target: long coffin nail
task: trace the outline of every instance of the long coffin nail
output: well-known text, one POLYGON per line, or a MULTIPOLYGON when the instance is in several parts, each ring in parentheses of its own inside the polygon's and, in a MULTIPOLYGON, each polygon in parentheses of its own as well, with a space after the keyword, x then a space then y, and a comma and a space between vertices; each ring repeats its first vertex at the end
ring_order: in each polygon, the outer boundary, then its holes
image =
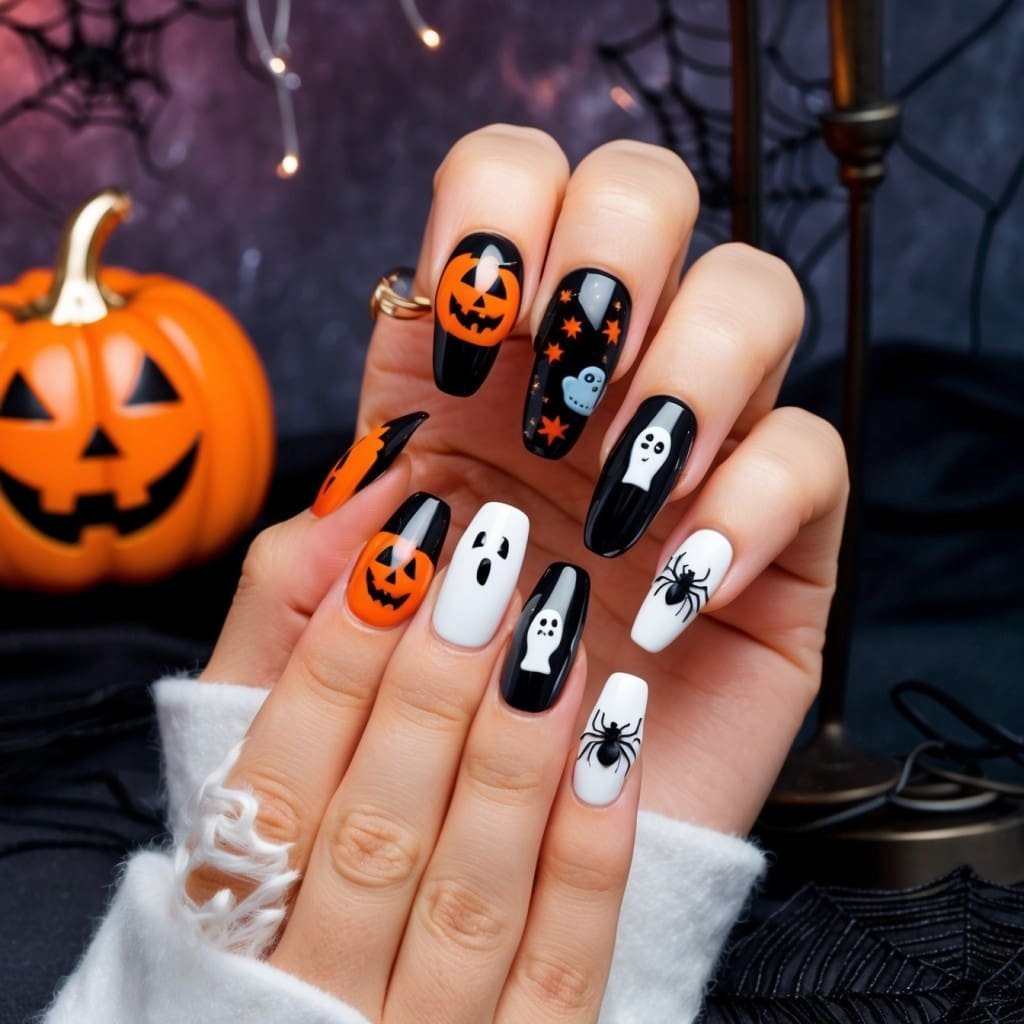
POLYGON ((515 589, 526 550, 529 531, 529 519, 521 510, 501 502, 489 502, 480 508, 456 546, 434 609, 433 626, 439 636, 452 644, 472 648, 482 647, 492 639, 515 589))
POLYGON ((444 501, 426 492, 418 492, 409 497, 365 547, 352 573, 347 590, 348 605, 354 614, 368 625, 385 628, 394 626, 408 619, 420 605, 430 585, 447 532, 450 519, 450 508, 444 501))
POLYGON ((389 421, 371 431, 352 444, 338 460, 326 477, 312 506, 312 511, 318 518, 329 514, 379 477, 390 467, 417 429, 428 417, 427 412, 415 412, 389 421))
POLYGON ((518 319, 522 288, 522 260, 517 247, 505 237, 487 232, 477 232, 467 236, 456 246, 441 276, 435 297, 434 374, 437 387, 446 393, 462 397, 474 394, 485 380, 496 358, 500 344, 510 333, 518 319))
POLYGON ((633 624, 631 637, 639 646, 652 653, 663 650, 687 628, 717 589, 731 564, 733 556, 732 545, 724 535, 712 529, 701 529, 689 536, 673 553, 662 570, 655 578, 633 624))
POLYGON ((569 563, 555 562, 547 568, 524 607, 516 625, 502 672, 501 689, 507 703, 516 709, 541 713, 555 703, 575 658, 585 620, 590 590, 589 576, 583 569, 569 563))
POLYGON ((620 555, 637 542, 656 516, 678 479, 694 443, 697 427, 695 415, 686 404, 670 396, 654 396, 645 400, 639 407, 607 458, 595 490, 585 526, 585 543, 590 550, 607 557, 620 555))
POLYGON ((572 449, 601 399, 617 364, 622 343, 627 335, 631 306, 630 296, 624 285, 613 276, 598 270, 584 268, 569 273, 555 290, 535 340, 535 360, 525 406, 523 430, 525 446, 533 453, 551 459, 562 458, 572 449))
POLYGON ((643 737, 643 723, 646 710, 648 687, 642 678, 618 671, 609 677, 596 704, 587 726, 580 739, 580 746, 573 773, 573 785, 576 795, 587 804, 603 806, 614 802, 624 786, 628 772, 638 757, 643 737))

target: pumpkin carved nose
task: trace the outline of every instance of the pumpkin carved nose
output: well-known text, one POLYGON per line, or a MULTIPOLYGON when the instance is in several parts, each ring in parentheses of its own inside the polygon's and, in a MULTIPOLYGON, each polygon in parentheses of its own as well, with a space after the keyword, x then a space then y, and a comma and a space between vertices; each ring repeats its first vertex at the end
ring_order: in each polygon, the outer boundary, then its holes
POLYGON ((88 458, 106 456, 116 456, 122 454, 107 434, 101 427, 97 424, 87 445, 82 453, 82 458, 88 458))

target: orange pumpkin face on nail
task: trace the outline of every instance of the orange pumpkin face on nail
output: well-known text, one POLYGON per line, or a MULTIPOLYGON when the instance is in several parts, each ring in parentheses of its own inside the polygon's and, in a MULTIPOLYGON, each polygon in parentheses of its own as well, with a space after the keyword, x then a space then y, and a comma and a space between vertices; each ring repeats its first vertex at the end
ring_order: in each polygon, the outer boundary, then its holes
POLYGON ((488 244, 479 256, 469 252, 457 253, 447 264, 438 287, 435 303, 435 315, 446 331, 458 339, 486 348, 498 344, 513 330, 519 312, 521 289, 518 275, 506 262, 496 245, 488 244))
POLYGON ((417 609, 428 589, 434 573, 434 563, 426 552, 418 548, 406 537, 383 530, 368 543, 352 575, 348 593, 350 605, 359 618, 373 626, 388 627, 405 620, 417 609))

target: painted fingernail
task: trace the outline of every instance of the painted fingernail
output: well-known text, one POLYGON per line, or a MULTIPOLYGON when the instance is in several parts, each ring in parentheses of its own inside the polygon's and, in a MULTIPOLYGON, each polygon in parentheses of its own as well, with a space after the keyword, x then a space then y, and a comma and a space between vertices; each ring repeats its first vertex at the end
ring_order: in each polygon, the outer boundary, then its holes
POLYGON ((371 431, 352 444, 338 460, 326 477, 312 506, 312 512, 319 518, 335 510, 379 477, 390 467, 417 429, 428 417, 427 412, 415 412, 389 421, 371 431))
POLYGON ((589 576, 583 569, 569 563, 555 562, 547 568, 524 607, 514 631, 502 673, 501 687, 504 698, 509 705, 520 710, 538 712, 546 710, 555 703, 575 658, 586 616, 590 587, 589 576))
POLYGON ((511 332, 518 318, 522 287, 522 259, 516 246, 506 238, 493 233, 477 232, 467 236, 456 246, 441 276, 435 297, 434 374, 437 387, 446 393, 458 396, 471 396, 482 385, 496 358, 500 344, 511 332))
POLYGON ((525 406, 523 431, 526 448, 535 454, 552 459, 562 458, 572 449, 601 399, 617 364, 621 347, 627 335, 631 306, 630 294, 618 279, 600 270, 580 269, 569 273, 556 288, 535 340, 535 360, 525 406))
POLYGON ((439 636, 452 644, 472 648, 484 646, 492 639, 516 587, 526 548, 529 531, 529 519, 520 509, 500 502, 489 502, 481 507, 458 542, 434 608, 433 626, 439 636))
POLYGON ((581 738, 573 775, 573 785, 576 795, 586 803, 602 807, 614 801, 624 786, 628 772, 638 757, 643 737, 643 723, 646 710, 648 687, 642 678, 619 671, 609 676, 581 738))
POLYGON ((697 427, 695 415, 685 403, 668 396, 653 396, 641 404, 608 456, 595 489, 585 526, 585 544, 591 550, 608 558, 621 554, 637 542, 656 516, 678 479, 694 443, 697 427))
POLYGON ((732 545, 724 535, 712 529, 701 529, 692 534, 674 551, 661 571, 655 578, 633 624, 631 637, 639 646, 652 653, 663 650, 687 628, 717 589, 731 564, 733 556, 732 545))
POLYGON ((409 497, 366 545, 352 573, 347 590, 349 608, 361 621, 376 627, 392 627, 408 619, 420 605, 430 585, 449 525, 450 509, 444 501, 425 492, 419 492, 409 497))

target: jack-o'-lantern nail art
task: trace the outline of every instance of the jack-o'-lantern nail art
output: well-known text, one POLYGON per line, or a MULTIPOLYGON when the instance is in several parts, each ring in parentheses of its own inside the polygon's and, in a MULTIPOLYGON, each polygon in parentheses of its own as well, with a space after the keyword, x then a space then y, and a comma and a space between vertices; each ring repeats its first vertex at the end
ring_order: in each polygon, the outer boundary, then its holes
POLYGON ((505 237, 487 232, 478 232, 466 236, 455 248, 441 275, 435 298, 434 374, 437 387, 446 393, 462 397, 474 394, 485 380, 496 358, 500 344, 511 332, 519 316, 522 290, 522 260, 517 247, 505 237))
POLYGON ((407 499, 365 547, 352 573, 347 590, 348 606, 358 618, 372 626, 386 628, 394 626, 408 619, 420 605, 431 583, 450 522, 450 508, 444 501, 426 492, 418 492, 407 499))
POLYGON ((574 661, 585 622, 590 587, 588 574, 580 567, 564 562, 555 562, 548 567, 525 604, 516 625, 505 661, 501 679, 501 690, 506 703, 521 711, 544 712, 556 702, 574 661))
POLYGON ((326 477, 312 506, 312 512, 319 518, 335 510, 383 474, 392 464, 418 428, 428 417, 427 412, 415 412, 389 421, 371 431, 352 444, 338 460, 326 477))
POLYGON ((653 396, 642 402, 610 452, 596 486, 586 521, 584 538, 587 548, 608 558, 620 555, 638 541, 660 510, 683 470, 696 437, 697 426, 696 417, 687 404, 671 396, 653 396))
POLYGON ((523 427, 524 443, 530 452, 550 459, 562 458, 572 449, 602 398, 614 372, 628 331, 631 303, 628 291, 618 279, 600 270, 585 268, 570 272, 556 288, 535 340, 535 362, 526 398, 523 427))

